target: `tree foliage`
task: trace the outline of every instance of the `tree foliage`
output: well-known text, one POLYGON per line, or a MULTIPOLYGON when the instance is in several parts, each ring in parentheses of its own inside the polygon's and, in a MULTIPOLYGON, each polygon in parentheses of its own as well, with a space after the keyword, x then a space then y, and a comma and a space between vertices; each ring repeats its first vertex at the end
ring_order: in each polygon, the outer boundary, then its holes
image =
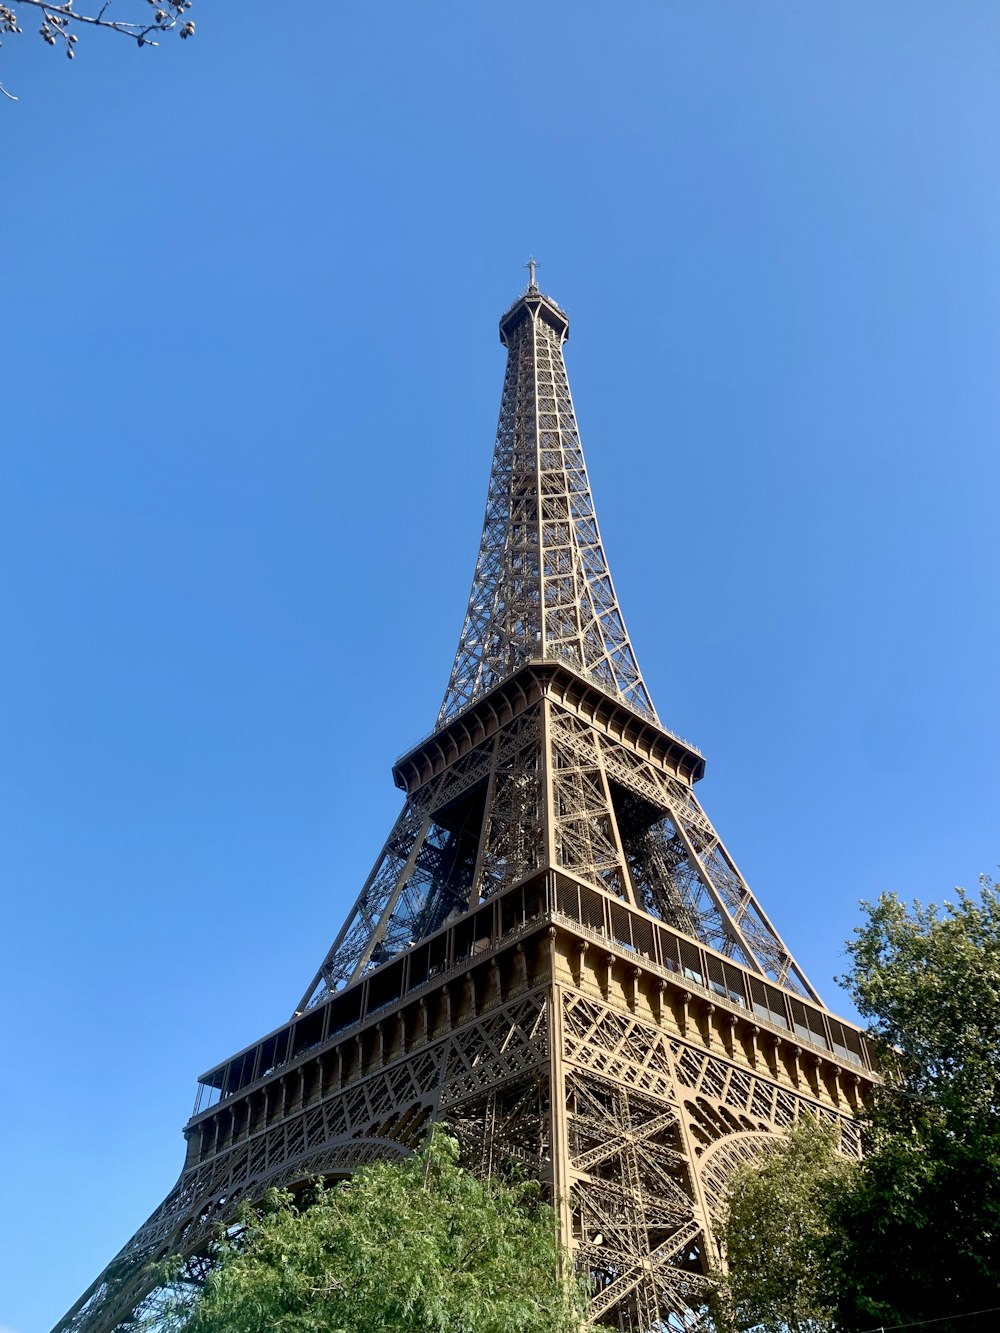
POLYGON ((362 1168, 348 1181, 317 1189, 311 1202, 302 1205, 287 1193, 271 1192, 261 1208, 244 1212, 241 1230, 218 1241, 217 1263, 191 1305, 174 1310, 170 1324, 181 1333, 421 1333, 577 1333, 583 1316, 582 1292, 564 1270, 553 1211, 543 1203, 536 1183, 482 1181, 459 1166, 457 1141, 437 1130, 422 1155, 400 1163, 380 1163, 362 1168))
MULTIPOLYGON (((22 33, 20 15, 35 11, 40 22, 39 35, 48 45, 62 49, 70 60, 75 57, 79 31, 89 27, 116 33, 131 39, 140 47, 158 45, 160 36, 175 30, 183 40, 194 35, 195 25, 188 15, 193 0, 101 0, 100 4, 77 9, 73 0, 56 3, 45 0, 0 0, 0 37, 22 33), (126 7, 113 9, 115 3, 126 7)), ((12 100, 17 99, 0 84, 0 92, 12 100)))
MULTIPOLYGON (((835 1203, 834 1216, 842 1241, 837 1263, 840 1288, 838 1320, 845 1329, 956 1316, 1000 1305, 1000 890, 984 878, 977 899, 959 889, 956 902, 939 907, 906 906, 891 894, 866 909, 868 918, 849 945, 852 967, 845 979, 872 1033, 896 1053, 884 1086, 877 1090, 865 1126, 866 1157, 854 1188, 835 1203)), ((996 1327, 997 1314, 955 1323, 956 1333, 996 1327)))
POLYGON ((847 945, 853 967, 842 980, 848 987, 874 1038, 900 1054, 897 1074, 881 1095, 881 1105, 901 1108, 932 1105, 965 1127, 997 1114, 1000 1079, 1000 889, 984 877, 977 900, 959 888, 955 904, 906 907, 894 894, 884 894, 875 905, 865 905, 868 919, 847 945))
POLYGON ((819 1140, 795 1135, 752 1179, 743 1174, 734 1181, 725 1232, 732 1275, 721 1288, 720 1310, 737 1328, 861 1330, 936 1319, 936 1333, 972 1333, 995 1328, 1000 1297, 1000 889, 983 879, 978 898, 959 889, 956 901, 940 907, 905 904, 891 893, 864 907, 866 918, 849 944, 850 970, 843 980, 886 1054, 884 1084, 876 1089, 862 1122, 865 1156, 855 1168, 841 1167, 819 1140))
POLYGON ((830 1199, 845 1186, 854 1167, 839 1152, 839 1135, 834 1127, 807 1120, 794 1127, 783 1142, 777 1142, 758 1167, 741 1167, 730 1184, 728 1210, 721 1237, 730 1269, 729 1280, 717 1282, 716 1321, 726 1329, 760 1328, 804 1332, 828 1328, 833 1314, 828 1278, 829 1255, 832 1238, 830 1199))

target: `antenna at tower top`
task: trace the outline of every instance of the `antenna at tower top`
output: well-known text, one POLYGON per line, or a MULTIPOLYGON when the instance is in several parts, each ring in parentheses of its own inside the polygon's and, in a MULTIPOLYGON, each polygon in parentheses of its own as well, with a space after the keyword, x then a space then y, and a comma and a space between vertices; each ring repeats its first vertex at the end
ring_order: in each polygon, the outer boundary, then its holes
POLYGON ((532 255, 524 266, 529 270, 529 281, 528 290, 537 290, 536 272, 537 266, 537 262, 532 255))

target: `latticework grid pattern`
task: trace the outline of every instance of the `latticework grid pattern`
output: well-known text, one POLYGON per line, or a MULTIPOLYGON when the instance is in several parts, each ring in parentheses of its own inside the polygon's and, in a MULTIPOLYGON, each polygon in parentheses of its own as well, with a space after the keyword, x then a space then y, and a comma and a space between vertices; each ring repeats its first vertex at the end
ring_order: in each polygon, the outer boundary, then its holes
POLYGON ((531 288, 500 325, 508 357, 482 537, 468 608, 453 669, 438 720, 449 720, 529 660, 560 659, 653 721, 655 713, 626 631, 601 542, 562 351, 568 325, 561 310, 531 288))

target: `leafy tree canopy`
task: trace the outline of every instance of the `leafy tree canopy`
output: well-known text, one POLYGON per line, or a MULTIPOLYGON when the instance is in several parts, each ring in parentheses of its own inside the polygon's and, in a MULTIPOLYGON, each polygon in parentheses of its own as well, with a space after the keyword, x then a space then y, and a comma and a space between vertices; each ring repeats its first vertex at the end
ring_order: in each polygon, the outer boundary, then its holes
POLYGON ((1000 1314, 972 1315, 1000 1305, 1000 890, 984 878, 977 899, 959 889, 956 902, 937 907, 906 906, 891 894, 866 907, 867 919, 848 946, 853 966, 845 979, 873 1034, 898 1053, 874 1099, 865 1126, 866 1156, 852 1189, 831 1204, 831 1214, 840 1234, 838 1322, 847 1330, 937 1318, 936 1333, 950 1333, 949 1317, 963 1315, 953 1326, 955 1333, 996 1328, 1000 1314))
POLYGON ((583 1315, 582 1292, 564 1270, 553 1211, 541 1201, 538 1185, 525 1182, 483 1182, 459 1166, 457 1141, 438 1129, 421 1155, 405 1161, 364 1166, 348 1181, 317 1189, 311 1204, 299 1204, 290 1194, 272 1192, 261 1208, 244 1212, 241 1231, 218 1242, 218 1262, 191 1306, 175 1310, 170 1323, 182 1333, 470 1333, 578 1333, 583 1315))
POLYGON ((908 906, 891 893, 864 907, 866 918, 848 946, 851 968, 843 980, 886 1053, 885 1077, 863 1119, 865 1158, 854 1166, 838 1162, 833 1145, 818 1128, 800 1130, 755 1173, 742 1173, 734 1180, 724 1233, 732 1274, 720 1291, 720 1322, 772 1331, 838 1329, 846 1332, 935 1320, 935 1333, 977 1333, 997 1327, 1000 1298, 1000 889, 983 879, 978 898, 959 889, 956 901, 940 907, 908 906))
POLYGON ((831 1238, 830 1199, 844 1185, 855 1167, 838 1153, 839 1135, 834 1127, 806 1120, 795 1127, 784 1142, 777 1142, 758 1168, 744 1167, 731 1180, 727 1217, 721 1234, 729 1266, 729 1281, 719 1281, 715 1312, 718 1324, 725 1329, 821 1330, 830 1327, 833 1311, 828 1272, 831 1238))
POLYGON ((981 881, 979 901, 960 888, 955 904, 908 907, 892 894, 883 894, 875 905, 864 905, 868 918, 848 946, 852 967, 842 981, 850 990, 861 1015, 869 1021, 870 1031, 883 1045, 899 1051, 899 1066, 880 1103, 934 1107, 970 1127, 977 1118, 997 1114, 1000 1073, 1000 891, 991 880, 981 881))

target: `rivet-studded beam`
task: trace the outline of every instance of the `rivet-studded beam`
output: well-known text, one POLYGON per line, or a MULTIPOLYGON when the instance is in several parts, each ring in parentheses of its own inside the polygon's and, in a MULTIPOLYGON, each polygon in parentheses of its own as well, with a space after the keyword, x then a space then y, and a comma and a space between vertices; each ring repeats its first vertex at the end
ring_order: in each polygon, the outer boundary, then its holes
POLYGON ((601 542, 562 352, 569 324, 561 309, 533 288, 501 320, 501 339, 509 350, 482 539, 456 659, 437 722, 447 722, 527 662, 539 659, 562 660, 649 719, 657 718, 624 625, 601 542))

